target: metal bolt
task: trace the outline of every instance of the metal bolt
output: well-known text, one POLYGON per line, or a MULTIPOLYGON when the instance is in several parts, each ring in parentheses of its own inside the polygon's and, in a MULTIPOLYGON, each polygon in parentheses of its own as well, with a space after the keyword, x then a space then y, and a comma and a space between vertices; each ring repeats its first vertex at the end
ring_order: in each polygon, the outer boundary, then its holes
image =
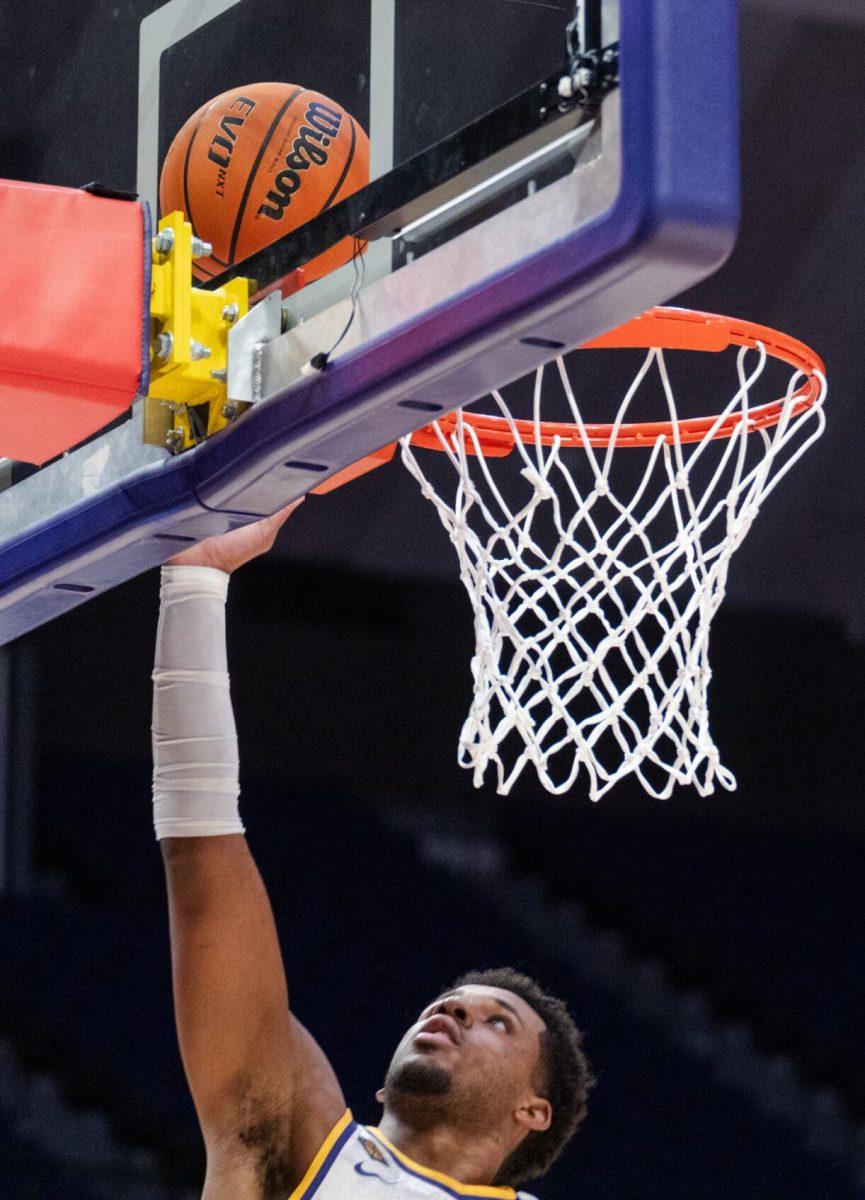
POLYGON ((558 87, 559 96, 563 99, 569 99, 573 97, 575 88, 573 79, 569 76, 564 76, 559 80, 558 87))
POLYGON ((173 335, 169 332, 163 332, 156 337, 154 345, 154 357, 160 361, 166 361, 170 358, 173 351, 173 335))
POLYGON ((193 237, 191 243, 191 252, 193 258, 209 257, 212 252, 212 244, 205 241, 197 237, 193 237))
POLYGON ((548 85, 546 82, 542 82, 539 89, 542 95, 546 93, 548 89, 548 85))
POLYGON ((611 49, 607 49, 603 55, 603 62, 607 64, 611 64, 615 59, 615 52, 611 49))
POLYGON ((237 403, 230 401, 224 404, 221 409, 221 414, 224 419, 230 421, 235 419, 237 415, 237 403))
POLYGON ((237 303, 232 303, 227 305, 222 309, 221 314, 222 319, 229 324, 233 324, 237 319, 239 315, 239 307, 237 303))
POLYGON ((204 345, 192 338, 190 345, 190 356, 192 361, 198 361, 210 358, 212 353, 211 348, 204 345))
POLYGON ((167 432, 165 444, 167 448, 173 453, 177 452, 182 448, 184 440, 184 436, 182 431, 178 429, 172 429, 167 432))
POLYGON ((541 120, 545 119, 548 113, 548 109, 546 107, 542 107, 539 111, 539 116, 541 120))
POLYGON ((168 228, 159 231, 154 239, 154 248, 157 254, 165 256, 170 255, 174 245, 174 232, 172 228, 168 228))
POLYGON ((210 377, 218 382, 225 383, 227 382, 227 370, 223 369, 218 369, 210 371, 210 377))

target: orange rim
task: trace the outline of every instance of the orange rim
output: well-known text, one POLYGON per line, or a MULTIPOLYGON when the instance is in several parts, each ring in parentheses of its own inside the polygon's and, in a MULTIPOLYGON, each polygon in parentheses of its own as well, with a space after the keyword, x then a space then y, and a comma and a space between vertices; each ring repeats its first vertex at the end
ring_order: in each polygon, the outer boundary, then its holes
MULTIPOLYGON (((718 353, 734 345, 757 350, 762 343, 768 355, 784 362, 806 377, 792 397, 791 418, 797 417, 817 403, 825 387, 825 365, 818 355, 803 343, 783 333, 755 323, 684 309, 656 307, 634 320, 582 345, 580 349, 658 348, 668 350, 687 350, 718 353)), ((540 422, 538 428, 532 420, 514 420, 512 425, 502 416, 462 413, 462 422, 473 429, 483 454, 490 457, 507 456, 515 446, 514 430, 524 443, 535 443, 538 431, 542 445, 551 445, 557 438, 564 447, 608 447, 614 439, 618 447, 651 447, 660 439, 690 443, 700 441, 710 434, 714 440, 728 438, 741 429, 741 413, 734 413, 720 421, 717 416, 693 418, 676 422, 624 423, 617 428, 612 424, 587 424, 582 428, 571 422, 540 422)), ((412 444, 425 449, 443 450, 437 427, 446 440, 457 431, 459 416, 452 412, 412 434, 412 444)), ((749 410, 748 433, 777 425, 789 402, 786 397, 749 410)), ((474 439, 467 435, 463 438, 467 452, 475 453, 474 439)))

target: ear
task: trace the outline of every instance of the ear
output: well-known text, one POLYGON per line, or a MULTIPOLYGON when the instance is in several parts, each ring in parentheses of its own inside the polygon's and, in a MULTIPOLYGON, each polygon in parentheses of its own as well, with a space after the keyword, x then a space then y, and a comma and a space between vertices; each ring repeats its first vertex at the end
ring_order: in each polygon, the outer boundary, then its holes
POLYGON ((549 1129, 552 1119, 552 1106, 548 1100, 538 1096, 532 1096, 515 1111, 515 1120, 528 1132, 536 1131, 541 1132, 549 1129))
POLYGON ((384 1088, 380 1088, 376 1093, 376 1099, 380 1104, 384 1104, 385 1096, 384 1088))

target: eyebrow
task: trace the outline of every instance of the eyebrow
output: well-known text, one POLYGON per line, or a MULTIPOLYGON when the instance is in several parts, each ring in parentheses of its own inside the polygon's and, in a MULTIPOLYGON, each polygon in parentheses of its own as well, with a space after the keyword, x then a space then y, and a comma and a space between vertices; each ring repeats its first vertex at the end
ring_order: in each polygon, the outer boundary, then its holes
POLYGON ((493 1002, 508 1010, 517 1020, 522 1025, 524 1023, 516 1008, 508 1002, 496 997, 491 997, 493 1002))
MULTIPOLYGON (((494 996, 489 996, 488 998, 511 1013, 522 1027, 525 1023, 518 1011, 513 1005, 506 1001, 494 996)), ((434 1003, 448 995, 463 995, 462 989, 458 988, 451 992, 443 993, 434 1003)))

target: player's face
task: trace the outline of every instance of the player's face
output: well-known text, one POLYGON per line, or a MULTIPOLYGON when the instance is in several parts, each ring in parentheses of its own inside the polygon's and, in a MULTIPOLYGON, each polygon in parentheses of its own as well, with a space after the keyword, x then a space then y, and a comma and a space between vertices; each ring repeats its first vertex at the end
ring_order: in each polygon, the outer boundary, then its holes
POLYGON ((398 1105, 405 1099, 415 1108, 426 1099, 428 1107, 439 1107, 451 1114, 461 1113, 486 1126, 511 1114, 515 1104, 536 1091, 541 1032, 546 1028, 537 1013, 519 997, 507 990, 471 985, 447 993, 426 1007, 401 1041, 389 1069, 385 1089, 385 1103, 398 1105))

